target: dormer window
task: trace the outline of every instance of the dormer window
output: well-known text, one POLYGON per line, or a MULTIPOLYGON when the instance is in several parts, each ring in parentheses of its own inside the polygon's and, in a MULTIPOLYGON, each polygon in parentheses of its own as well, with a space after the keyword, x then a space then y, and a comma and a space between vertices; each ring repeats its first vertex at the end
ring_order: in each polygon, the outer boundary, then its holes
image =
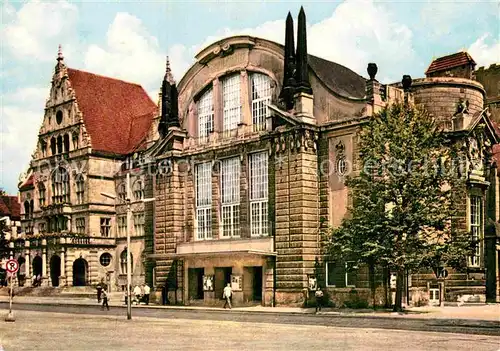
POLYGON ((214 129, 214 119, 213 96, 213 89, 211 88, 203 94, 198 103, 198 134, 200 141, 204 142, 208 141, 208 137, 214 129))
POLYGON ((240 93, 241 89, 240 78, 240 74, 239 73, 227 77, 222 80, 223 109, 223 131, 226 132, 236 129, 241 120, 241 102, 240 93))

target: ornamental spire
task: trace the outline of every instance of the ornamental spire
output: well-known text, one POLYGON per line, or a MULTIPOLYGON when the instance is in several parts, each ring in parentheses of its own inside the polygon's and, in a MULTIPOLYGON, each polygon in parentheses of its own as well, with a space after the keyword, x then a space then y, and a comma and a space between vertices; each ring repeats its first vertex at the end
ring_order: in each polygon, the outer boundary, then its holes
POLYGON ((169 56, 167 56, 166 59, 166 70, 165 74, 164 79, 172 85, 176 83, 172 73, 170 65, 169 56))
POLYGON ((293 100, 294 88, 296 84, 295 75, 296 64, 296 60, 294 38, 293 19, 289 11, 286 20, 285 38, 284 61, 284 70, 283 83, 282 90, 280 94, 280 98, 284 103, 288 111, 293 108, 293 100))
POLYGON ((305 12, 302 5, 298 17, 298 24, 297 47, 296 55, 297 65, 296 75, 297 85, 297 91, 312 94, 311 86, 309 81, 308 66, 307 40, 306 27, 306 17, 305 12))

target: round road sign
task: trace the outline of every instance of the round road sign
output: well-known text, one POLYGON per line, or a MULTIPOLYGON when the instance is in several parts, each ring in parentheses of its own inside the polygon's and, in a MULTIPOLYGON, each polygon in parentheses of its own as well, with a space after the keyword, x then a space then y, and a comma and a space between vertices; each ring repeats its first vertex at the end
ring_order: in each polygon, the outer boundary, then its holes
POLYGON ((19 268, 19 264, 17 260, 13 259, 11 259, 7 261, 6 265, 6 269, 8 272, 13 274, 17 272, 19 268))

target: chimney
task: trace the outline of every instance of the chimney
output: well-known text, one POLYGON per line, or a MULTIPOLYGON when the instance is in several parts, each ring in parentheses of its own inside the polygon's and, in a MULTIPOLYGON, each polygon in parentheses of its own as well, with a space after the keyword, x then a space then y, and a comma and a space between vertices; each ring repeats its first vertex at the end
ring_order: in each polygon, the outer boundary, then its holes
POLYGON ((306 123, 315 124, 315 119, 313 115, 313 107, 314 103, 313 98, 313 92, 309 80, 309 73, 307 47, 306 18, 303 7, 301 7, 298 18, 298 28, 297 43, 296 58, 297 66, 295 78, 297 83, 295 91, 295 115, 301 120, 306 123))

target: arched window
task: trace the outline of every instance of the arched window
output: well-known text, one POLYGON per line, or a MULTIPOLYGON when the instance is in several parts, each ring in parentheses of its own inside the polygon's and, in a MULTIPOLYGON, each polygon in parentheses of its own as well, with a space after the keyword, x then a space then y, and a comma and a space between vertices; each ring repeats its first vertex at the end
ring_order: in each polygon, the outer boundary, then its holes
POLYGON ((51 154, 54 155, 56 154, 56 139, 53 137, 52 137, 50 142, 51 154))
POLYGON ((79 175, 76 181, 76 190, 77 204, 83 204, 84 202, 85 183, 84 178, 82 175, 79 175))
POLYGON ((63 140, 61 136, 58 136, 57 139, 57 153, 59 154, 63 152, 63 140))
POLYGON ((64 136, 64 152, 69 152, 70 150, 70 145, 69 136, 70 135, 66 134, 64 136))
POLYGON ((46 157, 47 155, 47 142, 45 140, 41 140, 40 143, 40 148, 42 153, 42 157, 46 157))
POLYGON ((270 114, 270 111, 267 105, 271 102, 272 90, 272 81, 268 76, 258 73, 250 73, 251 91, 251 101, 252 117, 253 131, 261 131, 266 130, 267 118, 270 114))
POLYGON ((39 183, 38 185, 39 199, 39 206, 41 207, 45 206, 45 202, 46 190, 45 186, 43 183, 39 183))
POLYGON ((59 203, 70 203, 70 189, 69 174, 65 168, 59 167, 53 171, 52 176, 52 202, 56 204, 59 203))
POLYGON ((78 135, 78 133, 77 132, 73 132, 72 137, 73 146, 73 150, 75 150, 79 148, 78 135))
POLYGON ((134 184, 133 189, 134 199, 136 200, 140 200, 144 198, 144 184, 141 180, 137 180, 134 184))
POLYGON ((126 191, 126 187, 125 183, 120 183, 118 187, 118 198, 120 202, 125 202, 127 196, 126 191))
MULTIPOLYGON (((120 262, 121 272, 122 274, 126 274, 127 272, 127 248, 125 248, 122 252, 120 256, 120 262)), ((130 254, 131 270, 131 274, 133 271, 133 257, 131 252, 130 254)))

